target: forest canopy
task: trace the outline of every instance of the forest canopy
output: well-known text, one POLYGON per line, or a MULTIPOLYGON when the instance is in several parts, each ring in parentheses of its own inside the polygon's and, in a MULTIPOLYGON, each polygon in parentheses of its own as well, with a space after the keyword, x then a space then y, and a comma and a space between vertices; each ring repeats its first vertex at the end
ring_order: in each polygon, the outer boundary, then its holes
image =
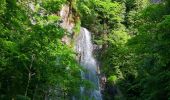
POLYGON ((102 93, 103 100, 170 100, 170 0, 0 0, 0 100, 47 100, 47 96, 54 100, 72 100, 73 96, 79 98, 80 94, 80 87, 93 88, 89 81, 82 80, 81 71, 83 69, 76 59, 77 54, 74 49, 74 39, 79 34, 81 26, 86 28, 92 32, 92 42, 98 48, 94 50, 94 57, 98 60, 101 72, 107 77, 106 87, 102 93), (59 13, 63 5, 69 5, 70 9, 68 19, 75 24, 73 31, 73 33, 69 33, 67 30, 60 26, 61 20, 59 13), (62 39, 65 35, 71 38, 71 44, 67 44, 63 43, 62 39), (114 87, 117 91, 117 93, 109 93, 111 87, 114 87))

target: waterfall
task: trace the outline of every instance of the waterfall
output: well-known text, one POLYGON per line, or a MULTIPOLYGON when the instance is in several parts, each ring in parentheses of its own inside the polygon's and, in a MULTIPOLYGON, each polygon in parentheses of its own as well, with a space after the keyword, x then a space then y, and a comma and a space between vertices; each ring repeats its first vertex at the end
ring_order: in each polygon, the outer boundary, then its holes
MULTIPOLYGON (((96 61, 93 56, 93 46, 91 40, 91 34, 87 29, 83 28, 81 28, 80 31, 80 33, 76 40, 75 49, 78 54, 78 59, 77 59, 84 68, 85 70, 86 68, 87 72, 83 72, 82 70, 81 74, 82 78, 90 81, 90 82, 96 87, 89 90, 86 90, 86 88, 82 86, 81 88, 80 86, 81 97, 80 99, 76 99, 73 95, 73 100, 87 100, 87 99, 83 97, 86 96, 91 99, 88 100, 102 100, 102 98, 99 87, 99 81, 97 73, 99 71, 97 65, 96 61)), ((67 30, 68 30, 69 33, 72 33, 73 28, 75 24, 69 20, 69 15, 70 9, 68 5, 63 5, 63 6, 59 14, 61 18, 62 22, 61 24, 60 22, 60 26, 67 30)), ((61 39, 67 43, 67 42, 65 37, 64 37, 61 39)))
MULTIPOLYGON (((79 36, 77 37, 75 49, 79 56, 78 55, 78 59, 82 67, 83 66, 87 71, 88 72, 83 72, 81 73, 82 77, 83 78, 88 80, 96 87, 93 89, 89 90, 85 90, 84 87, 81 87, 81 94, 89 97, 90 99, 91 100, 102 100, 102 98, 99 87, 99 81, 97 73, 98 71, 97 65, 96 61, 93 56, 93 46, 91 40, 91 33, 86 29, 85 28, 81 28, 79 36)), ((85 100, 83 99, 82 99, 80 100, 85 100)))

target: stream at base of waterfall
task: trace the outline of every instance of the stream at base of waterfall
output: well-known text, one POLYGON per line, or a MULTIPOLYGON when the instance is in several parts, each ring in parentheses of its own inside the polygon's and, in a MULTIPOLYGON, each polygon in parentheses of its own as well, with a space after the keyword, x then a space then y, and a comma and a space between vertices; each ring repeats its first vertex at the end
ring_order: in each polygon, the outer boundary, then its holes
POLYGON ((93 56, 93 46, 91 40, 91 33, 85 28, 81 27, 79 36, 77 37, 76 42, 75 48, 77 53, 78 53, 78 59, 81 65, 82 66, 88 71, 86 72, 82 72, 81 74, 83 79, 88 80, 94 85, 94 88, 87 90, 83 87, 80 87, 81 95, 81 100, 88 100, 83 97, 87 96, 89 99, 90 100, 102 100, 102 97, 100 91, 99 81, 98 74, 97 75, 98 70, 96 61, 93 56))

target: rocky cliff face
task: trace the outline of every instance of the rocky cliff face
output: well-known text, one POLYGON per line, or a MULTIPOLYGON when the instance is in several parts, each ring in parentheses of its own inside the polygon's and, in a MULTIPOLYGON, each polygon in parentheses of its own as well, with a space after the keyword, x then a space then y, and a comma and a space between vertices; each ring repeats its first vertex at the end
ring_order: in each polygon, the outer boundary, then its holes
POLYGON ((68 5, 63 5, 63 6, 59 14, 61 18, 61 21, 60 26, 65 29, 70 33, 74 32, 72 31, 74 27, 75 23, 73 22, 71 17, 69 16, 71 16, 70 13, 71 11, 68 5))
MULTIPOLYGON (((61 11, 60 9, 59 16, 61 17, 60 21, 61 19, 60 24, 60 26, 65 29, 71 34, 73 34, 73 29, 75 25, 75 24, 71 19, 73 18, 70 17, 70 13, 71 11, 68 5, 63 5, 61 11)), ((66 35, 64 35, 63 39, 62 37, 62 42, 68 45, 72 44, 71 43, 71 37, 70 37, 66 35)))

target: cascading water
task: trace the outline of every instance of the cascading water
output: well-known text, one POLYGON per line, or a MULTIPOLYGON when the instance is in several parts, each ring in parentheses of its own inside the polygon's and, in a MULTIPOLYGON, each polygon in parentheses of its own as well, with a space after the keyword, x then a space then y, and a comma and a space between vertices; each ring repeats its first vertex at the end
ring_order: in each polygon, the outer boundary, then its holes
MULTIPOLYGON (((81 94, 81 98, 80 99, 76 99, 73 95, 73 100, 87 100, 87 99, 83 97, 87 97, 86 96, 91 99, 88 100, 102 100, 102 98, 99 87, 99 81, 97 73, 98 70, 96 62, 92 54, 93 50, 93 46, 91 40, 91 36, 90 32, 86 29, 85 28, 81 28, 80 33, 76 40, 76 44, 75 47, 76 51, 78 54, 78 59, 80 63, 87 71, 87 72, 81 72, 82 78, 89 80, 95 87, 95 88, 88 90, 87 90, 83 87, 84 86, 80 87, 81 94)), ((69 15, 70 9, 68 5, 63 5, 63 6, 59 14, 61 18, 62 22, 61 24, 60 22, 60 26, 68 30, 68 32, 72 33, 72 32, 74 25, 75 24, 70 21, 69 20, 69 15)), ((65 38, 61 39, 67 43, 67 39, 65 38)))
MULTIPOLYGON (((90 99, 91 100, 102 100, 102 98, 99 87, 99 81, 98 76, 97 74, 98 70, 97 66, 96 61, 93 56, 92 51, 93 53, 93 46, 91 40, 91 34, 87 29, 83 28, 81 28, 79 36, 77 37, 76 44, 76 50, 79 56, 78 55, 79 59, 78 57, 80 64, 88 71, 86 72, 82 72, 82 78, 89 80, 90 82, 94 84, 95 88, 90 90, 85 90, 84 87, 81 87, 81 94, 89 97, 90 99)), ((83 98, 80 99, 84 100, 83 98)))

